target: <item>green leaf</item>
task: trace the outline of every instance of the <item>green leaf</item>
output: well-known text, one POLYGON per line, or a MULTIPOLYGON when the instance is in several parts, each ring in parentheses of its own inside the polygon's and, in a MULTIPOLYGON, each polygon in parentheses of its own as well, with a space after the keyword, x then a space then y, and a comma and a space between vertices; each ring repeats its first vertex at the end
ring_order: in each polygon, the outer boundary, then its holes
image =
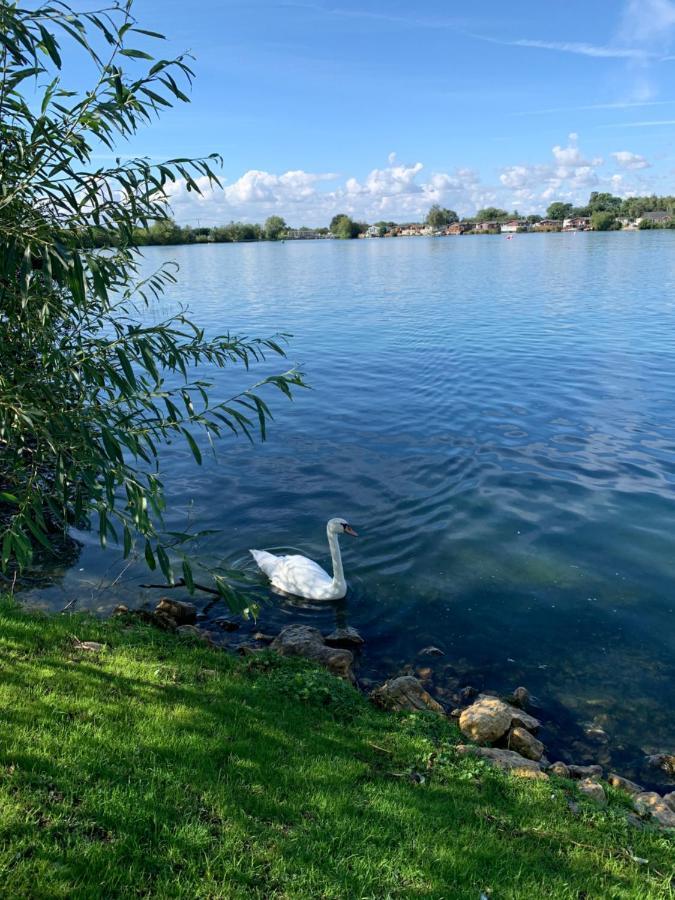
POLYGON ((202 456, 200 451, 193 437, 190 433, 185 427, 181 429, 185 436, 194 457, 197 463, 201 466, 202 460, 202 456))
POLYGON ((150 569, 154 571, 157 565, 150 542, 146 539, 145 545, 145 549, 144 553, 146 562, 150 569))

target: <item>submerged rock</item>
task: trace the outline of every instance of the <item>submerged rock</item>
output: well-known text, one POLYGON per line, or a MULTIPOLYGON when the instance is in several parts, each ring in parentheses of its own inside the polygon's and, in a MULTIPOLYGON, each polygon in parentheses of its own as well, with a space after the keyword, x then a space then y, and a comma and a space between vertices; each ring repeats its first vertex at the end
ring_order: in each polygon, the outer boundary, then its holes
POLYGON ((644 792, 644 788, 637 784, 615 773, 610 773, 606 779, 611 786, 621 790, 630 795, 635 795, 644 792))
POLYGON ((530 693, 526 687, 518 686, 513 692, 509 700, 511 704, 522 709, 523 709, 530 705, 531 701, 530 693))
POLYGON ((660 753, 645 757, 646 761, 650 766, 658 768, 672 776, 675 775, 675 754, 660 753))
POLYGON ((537 761, 541 761, 544 751, 544 744, 536 738, 529 732, 520 726, 516 726, 511 729, 507 736, 509 749, 514 750, 526 758, 537 761))
POLYGON ((388 681, 371 693, 370 697, 376 704, 384 708, 396 711, 420 711, 427 710, 444 715, 444 709, 424 688, 418 679, 412 676, 402 676, 388 681))
POLYGON ((164 615, 174 620, 177 625, 194 625, 197 619, 197 609, 195 605, 188 602, 175 600, 165 597, 160 599, 154 611, 158 615, 164 615))
POLYGON ((358 648, 364 645, 365 641, 356 628, 350 627, 337 628, 323 639, 328 646, 348 649, 353 648, 358 648))
POLYGON ((633 802, 634 807, 637 812, 642 815, 651 815, 662 827, 671 828, 675 828, 675 811, 655 792, 643 792, 635 796, 633 802))
POLYGON ((461 701, 465 703, 471 701, 478 695, 478 691, 475 687, 471 686, 465 686, 460 689, 459 693, 459 697, 461 701))
POLYGON ((325 645, 323 636, 319 630, 307 625, 296 624, 287 626, 279 633, 270 646, 271 650, 283 656, 300 656, 317 662, 339 677, 353 682, 355 679, 352 671, 353 655, 349 650, 332 648, 325 645))
POLYGON ((433 656, 437 657, 445 655, 443 650, 436 646, 431 645, 421 649, 418 653, 419 656, 433 656))
POLYGON ((496 698, 484 695, 463 711, 459 720, 460 729, 465 736, 479 743, 491 743, 500 739, 510 728, 513 716, 512 708, 496 698))
POLYGON ((538 762, 523 757, 515 751, 495 748, 480 747, 459 744, 455 749, 457 753, 464 756, 469 755, 484 759, 488 764, 518 776, 537 779, 547 779, 548 777, 542 770, 538 762))
POLYGON ((579 791, 591 799, 599 805, 605 806, 607 803, 607 798, 604 790, 601 784, 597 781, 591 778, 586 778, 581 780, 578 786, 579 791))

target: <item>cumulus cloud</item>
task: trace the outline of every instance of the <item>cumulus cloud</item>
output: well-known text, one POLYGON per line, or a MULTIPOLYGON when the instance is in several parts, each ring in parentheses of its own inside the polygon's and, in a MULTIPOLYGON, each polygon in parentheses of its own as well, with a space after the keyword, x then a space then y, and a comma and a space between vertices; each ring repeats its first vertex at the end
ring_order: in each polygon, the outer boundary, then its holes
POLYGON ((394 152, 389 155, 387 165, 373 169, 362 177, 308 172, 299 168, 278 174, 252 169, 221 188, 211 188, 205 178, 198 182, 203 194, 188 191, 183 180, 170 186, 170 200, 174 214, 180 223, 221 224, 236 219, 262 222, 270 214, 278 214, 294 225, 326 225, 335 213, 344 212, 359 220, 372 222, 382 219, 402 221, 421 219, 435 202, 453 209, 461 215, 472 215, 478 208, 494 205, 526 213, 539 212, 552 201, 560 199, 578 204, 585 202, 591 190, 611 190, 623 196, 653 189, 641 173, 651 165, 641 154, 623 150, 610 154, 614 172, 600 156, 589 156, 582 151, 577 133, 571 133, 566 144, 553 145, 548 161, 516 164, 500 168, 496 184, 488 182, 473 168, 459 167, 451 171, 427 171, 421 162, 401 163, 394 152))
POLYGON ((644 169, 650 167, 650 164, 644 156, 627 151, 618 151, 611 154, 619 166, 625 169, 636 170, 644 169))

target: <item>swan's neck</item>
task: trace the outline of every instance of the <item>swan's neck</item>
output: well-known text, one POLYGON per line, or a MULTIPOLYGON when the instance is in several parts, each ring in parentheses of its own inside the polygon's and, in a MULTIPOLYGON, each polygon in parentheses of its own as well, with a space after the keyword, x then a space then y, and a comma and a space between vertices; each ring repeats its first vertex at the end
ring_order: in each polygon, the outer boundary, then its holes
POLYGON ((336 588, 345 586, 345 582, 341 555, 338 537, 334 532, 328 532, 328 541, 331 554, 333 569, 333 584, 336 588))

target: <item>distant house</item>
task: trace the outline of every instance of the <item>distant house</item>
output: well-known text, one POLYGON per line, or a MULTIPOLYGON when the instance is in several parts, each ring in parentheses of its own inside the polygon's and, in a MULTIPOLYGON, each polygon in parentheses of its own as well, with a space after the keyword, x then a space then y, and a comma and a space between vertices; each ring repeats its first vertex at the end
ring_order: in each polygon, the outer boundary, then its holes
POLYGON ((493 232, 491 231, 499 232, 500 228, 500 223, 496 221, 483 221, 474 224, 473 230, 476 232, 493 232))
POLYGON ((316 230, 307 228, 301 228, 299 229, 288 229, 285 233, 285 238, 290 240, 313 239, 321 238, 325 236, 317 232, 316 230))
POLYGON ((543 231, 559 231, 562 227, 562 221, 555 219, 543 219, 533 225, 534 230, 543 231))
POLYGON ((433 234, 433 230, 431 227, 417 223, 410 223, 408 224, 401 225, 398 233, 402 236, 424 236, 433 234))
POLYGON ((456 222, 447 226, 445 230, 445 235, 461 235, 473 229, 473 223, 467 222, 456 222))
POLYGON ((661 211, 651 211, 649 212, 645 212, 640 218, 636 219, 636 225, 639 225, 643 221, 649 221, 655 224, 661 225, 671 221, 673 218, 673 214, 661 211))
POLYGON ((581 231, 590 230, 590 217, 577 216, 563 219, 562 227, 563 231, 581 231))
POLYGON ((365 238, 376 238, 380 237, 380 231, 378 226, 374 225, 370 225, 367 229, 365 233, 365 238))
POLYGON ((523 221, 519 220, 513 220, 501 224, 500 229, 501 233, 516 233, 520 229, 527 227, 527 223, 523 221))

